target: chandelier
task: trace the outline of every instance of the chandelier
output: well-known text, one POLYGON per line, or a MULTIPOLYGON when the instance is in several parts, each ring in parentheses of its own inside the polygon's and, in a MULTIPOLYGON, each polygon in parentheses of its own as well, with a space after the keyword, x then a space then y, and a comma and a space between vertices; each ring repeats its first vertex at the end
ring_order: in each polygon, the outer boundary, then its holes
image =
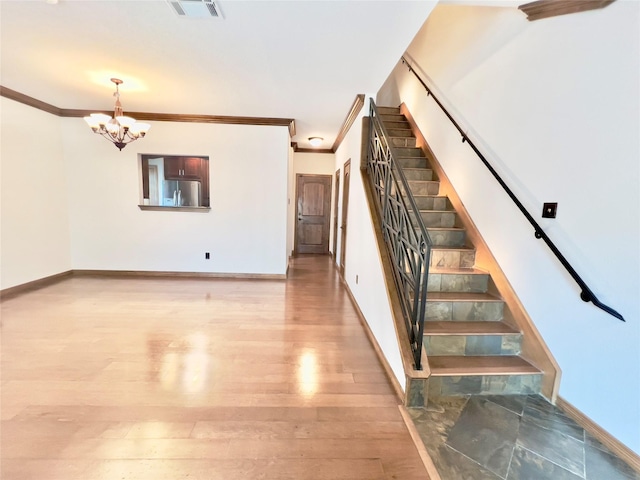
POLYGON ((120 151, 129 143, 145 136, 150 127, 148 123, 138 123, 135 119, 123 115, 123 110, 120 101, 119 85, 124 82, 116 78, 111 78, 111 80, 116 86, 116 90, 113 95, 116 99, 113 118, 108 115, 100 113, 95 113, 83 118, 91 128, 93 132, 101 135, 113 143, 120 151))

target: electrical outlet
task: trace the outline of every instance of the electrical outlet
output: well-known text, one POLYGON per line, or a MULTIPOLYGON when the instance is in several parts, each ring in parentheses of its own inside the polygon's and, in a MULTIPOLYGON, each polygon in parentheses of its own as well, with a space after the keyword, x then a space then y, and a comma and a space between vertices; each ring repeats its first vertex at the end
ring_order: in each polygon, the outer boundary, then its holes
POLYGON ((543 206, 542 217, 545 218, 556 218, 557 208, 558 203, 544 203, 543 206))
POLYGON ((208 260, 210 259, 210 254, 209 252, 205 252, 205 259, 208 260))

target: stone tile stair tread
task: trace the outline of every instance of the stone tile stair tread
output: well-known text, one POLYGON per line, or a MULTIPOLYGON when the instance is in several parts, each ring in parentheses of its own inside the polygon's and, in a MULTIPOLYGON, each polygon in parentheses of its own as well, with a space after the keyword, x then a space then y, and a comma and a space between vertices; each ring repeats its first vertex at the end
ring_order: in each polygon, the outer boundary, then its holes
POLYGON ((465 229, 461 227, 424 227, 428 229, 426 230, 441 231, 464 231, 465 229))
POLYGON ((445 274, 458 275, 487 275, 490 273, 482 269, 474 268, 466 268, 442 267, 429 267, 429 274, 445 274))
MULTIPOLYGON (((451 209, 450 210, 430 209, 419 209, 418 211, 421 213, 455 213, 455 210, 451 209)), ((408 211, 410 212, 414 211, 410 208, 408 208, 408 211)))
POLYGON ((517 334, 522 333, 502 321, 489 322, 483 321, 478 322, 468 321, 425 321, 424 331, 425 335, 494 335, 517 334))
POLYGON ((429 292, 427 296, 427 302, 435 302, 450 301, 463 302, 467 301, 474 302, 482 301, 487 302, 502 302, 503 300, 489 293, 473 292, 429 292))
MULTIPOLYGON (((396 161, 397 162, 401 164, 404 161, 419 161, 417 160, 424 161, 428 166, 428 161, 427 157, 423 156, 409 156, 395 155, 394 157, 396 161)), ((436 196, 438 195, 434 195, 432 196, 436 196)))
MULTIPOLYGON (((443 213, 454 214, 458 213, 452 208, 448 210, 436 209, 428 210, 430 209, 418 209, 419 214, 420 213, 438 213, 442 214, 443 213)), ((408 209, 409 213, 413 214, 414 210, 408 207, 408 209)))
POLYGON ((424 153, 420 147, 391 147, 395 150, 400 150, 400 152, 398 152, 398 156, 401 157, 407 157, 414 158, 417 156, 415 155, 411 155, 411 153, 419 153, 418 157, 423 157, 424 153), (407 153, 409 155, 402 155, 403 152, 407 153))
MULTIPOLYGON (((423 213, 456 213, 456 210, 452 207, 448 207, 444 209, 440 208, 434 208, 430 209, 426 208, 418 208, 418 212, 423 213)), ((424 197, 441 198, 445 198, 445 197, 434 195, 422 195, 413 197, 424 197)), ((407 207, 410 212, 413 212, 413 210, 409 204, 407 207)))
MULTIPOLYGON (((419 199, 424 198, 431 198, 435 199, 446 200, 447 198, 446 196, 440 195, 430 195, 426 194, 424 195, 414 195, 413 194, 414 200, 415 198, 417 203, 419 199)), ((451 209, 445 211, 449 212, 455 212, 455 209, 452 207, 447 207, 451 209)))
POLYGON ((522 358, 517 356, 429 356, 429 365, 432 376, 468 376, 491 375, 518 375, 541 374, 541 371, 522 358))
POLYGON ((469 246, 457 246, 439 245, 435 245, 431 247, 432 252, 433 250, 444 251, 442 250, 451 251, 458 251, 471 252, 475 251, 475 247, 469 246))

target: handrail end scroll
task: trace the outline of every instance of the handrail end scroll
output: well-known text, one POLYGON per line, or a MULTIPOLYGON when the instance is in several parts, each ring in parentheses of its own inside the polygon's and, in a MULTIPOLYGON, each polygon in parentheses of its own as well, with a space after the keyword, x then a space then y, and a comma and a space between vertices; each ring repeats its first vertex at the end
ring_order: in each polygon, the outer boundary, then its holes
POLYGON ((601 302, 599 300, 593 293, 589 291, 583 290, 580 294, 580 298, 585 302, 591 302, 595 306, 599 308, 609 314, 622 321, 622 322, 626 322, 623 316, 618 312, 612 308, 601 302))

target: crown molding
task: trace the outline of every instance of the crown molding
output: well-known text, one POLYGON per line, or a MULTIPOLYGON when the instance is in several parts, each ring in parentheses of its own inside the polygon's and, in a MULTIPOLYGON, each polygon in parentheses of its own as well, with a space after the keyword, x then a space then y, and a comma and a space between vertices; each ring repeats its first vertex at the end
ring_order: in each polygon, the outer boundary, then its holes
POLYGON ((4 97, 46 112, 57 116, 61 116, 61 109, 52 105, 8 88, 0 85, 0 96, 4 97))
POLYGON ((532 21, 562 15, 603 8, 614 2, 616 0, 540 0, 521 5, 518 8, 526 14, 529 21, 532 21))
POLYGON ((358 94, 355 99, 347 115, 332 147, 332 151, 335 153, 339 147, 346 136, 351 127, 355 121, 359 113, 364 105, 365 99, 365 94, 358 94))
MULTIPOLYGON (((206 123, 248 125, 277 126, 287 126, 290 136, 295 135, 295 119, 286 118, 231 116, 182 114, 153 113, 148 112, 126 112, 137 120, 194 123, 206 123)), ((60 117, 73 118, 81 118, 97 112, 112 115, 112 111, 97 110, 65 109, 60 108, 39 100, 6 87, 0 86, 0 96, 10 99, 34 108, 39 109, 60 117)))

